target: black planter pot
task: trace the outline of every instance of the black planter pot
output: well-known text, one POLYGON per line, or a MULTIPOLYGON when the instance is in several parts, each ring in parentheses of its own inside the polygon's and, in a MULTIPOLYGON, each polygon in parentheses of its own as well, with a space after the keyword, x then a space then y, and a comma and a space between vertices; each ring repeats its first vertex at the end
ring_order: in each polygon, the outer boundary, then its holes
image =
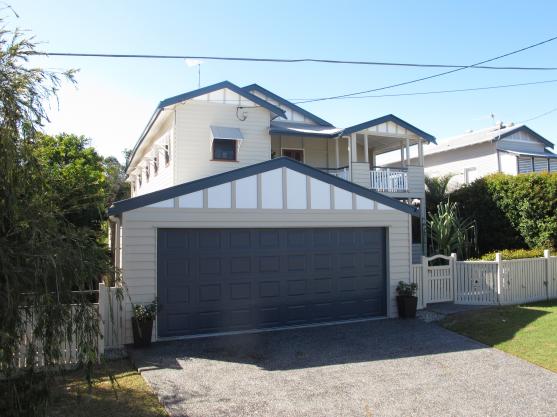
POLYGON ((134 343, 134 347, 145 347, 151 344, 152 331, 153 325, 153 320, 139 321, 134 317, 132 317, 132 327, 134 343))
POLYGON ((417 302, 417 297, 413 296, 397 296, 396 300, 397 300, 398 313, 400 318, 416 318, 417 302))

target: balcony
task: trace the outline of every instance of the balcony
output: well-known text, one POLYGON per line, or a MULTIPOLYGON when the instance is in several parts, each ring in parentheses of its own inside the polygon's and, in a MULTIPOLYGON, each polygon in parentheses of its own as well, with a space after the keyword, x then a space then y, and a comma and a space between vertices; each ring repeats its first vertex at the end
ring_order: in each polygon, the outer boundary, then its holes
POLYGON ((396 168, 372 167, 369 173, 370 177, 370 189, 378 191, 391 193, 404 192, 408 192, 409 189, 408 184, 408 168, 396 168))

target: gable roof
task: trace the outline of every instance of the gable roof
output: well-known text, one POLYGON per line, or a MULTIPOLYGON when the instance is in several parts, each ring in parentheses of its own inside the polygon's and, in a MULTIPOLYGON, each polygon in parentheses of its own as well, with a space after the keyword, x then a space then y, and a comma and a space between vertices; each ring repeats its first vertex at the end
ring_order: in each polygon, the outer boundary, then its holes
POLYGON ((412 215, 418 215, 417 209, 392 198, 332 175, 289 158, 281 157, 256 164, 208 177, 153 192, 136 197, 116 202, 108 209, 108 215, 116 215, 163 201, 219 185, 279 168, 285 167, 303 174, 317 179, 347 191, 375 201, 381 204, 412 215))
POLYGON ((436 139, 434 136, 427 133, 405 121, 397 117, 392 114, 390 114, 349 127, 344 129, 343 134, 350 134, 355 133, 373 126, 388 122, 392 122, 399 125, 421 137, 425 140, 431 143, 436 143, 436 139))
POLYGON ((255 83, 250 85, 243 87, 243 89, 250 92, 253 91, 257 91, 267 96, 283 105, 292 109, 318 124, 318 125, 323 126, 333 127, 332 124, 320 118, 314 114, 285 99, 266 89, 255 83))
POLYGON ((478 144, 490 142, 496 142, 499 140, 521 131, 528 133, 545 145, 546 147, 553 148, 555 145, 525 125, 513 125, 501 128, 498 126, 492 126, 476 131, 471 132, 441 140, 439 144, 434 148, 428 147, 424 149, 424 154, 427 155, 435 154, 478 144))
POLYGON ((188 92, 162 100, 158 105, 140 136, 130 155, 126 169, 129 167, 129 164, 133 159, 140 145, 164 108, 196 97, 226 88, 265 108, 277 116, 282 117, 286 116, 284 111, 278 107, 252 94, 248 91, 228 81, 223 81, 212 85, 188 92))

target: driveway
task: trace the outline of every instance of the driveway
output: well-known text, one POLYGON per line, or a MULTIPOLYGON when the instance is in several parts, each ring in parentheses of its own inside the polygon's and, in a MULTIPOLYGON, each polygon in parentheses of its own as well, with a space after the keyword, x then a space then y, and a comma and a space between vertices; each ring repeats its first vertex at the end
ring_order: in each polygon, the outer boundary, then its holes
POLYGON ((437 325, 415 320, 379 320, 349 324, 236 336, 159 343, 146 350, 132 352, 133 359, 147 381, 173 416, 207 417, 214 416, 289 416, 468 416, 557 416, 557 375, 549 371, 446 330, 437 325))

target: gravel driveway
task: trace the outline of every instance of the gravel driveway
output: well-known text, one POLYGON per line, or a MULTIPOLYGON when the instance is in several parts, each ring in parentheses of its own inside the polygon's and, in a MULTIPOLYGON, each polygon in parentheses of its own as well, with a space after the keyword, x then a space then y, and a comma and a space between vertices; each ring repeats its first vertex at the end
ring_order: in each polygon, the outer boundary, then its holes
POLYGON ((380 320, 341 325, 264 333, 254 335, 211 338, 155 344, 147 350, 132 352, 132 357, 147 381, 173 416, 207 417, 216 416, 320 416, 512 416, 557 416, 557 375, 551 372, 431 324, 420 321, 380 320))

